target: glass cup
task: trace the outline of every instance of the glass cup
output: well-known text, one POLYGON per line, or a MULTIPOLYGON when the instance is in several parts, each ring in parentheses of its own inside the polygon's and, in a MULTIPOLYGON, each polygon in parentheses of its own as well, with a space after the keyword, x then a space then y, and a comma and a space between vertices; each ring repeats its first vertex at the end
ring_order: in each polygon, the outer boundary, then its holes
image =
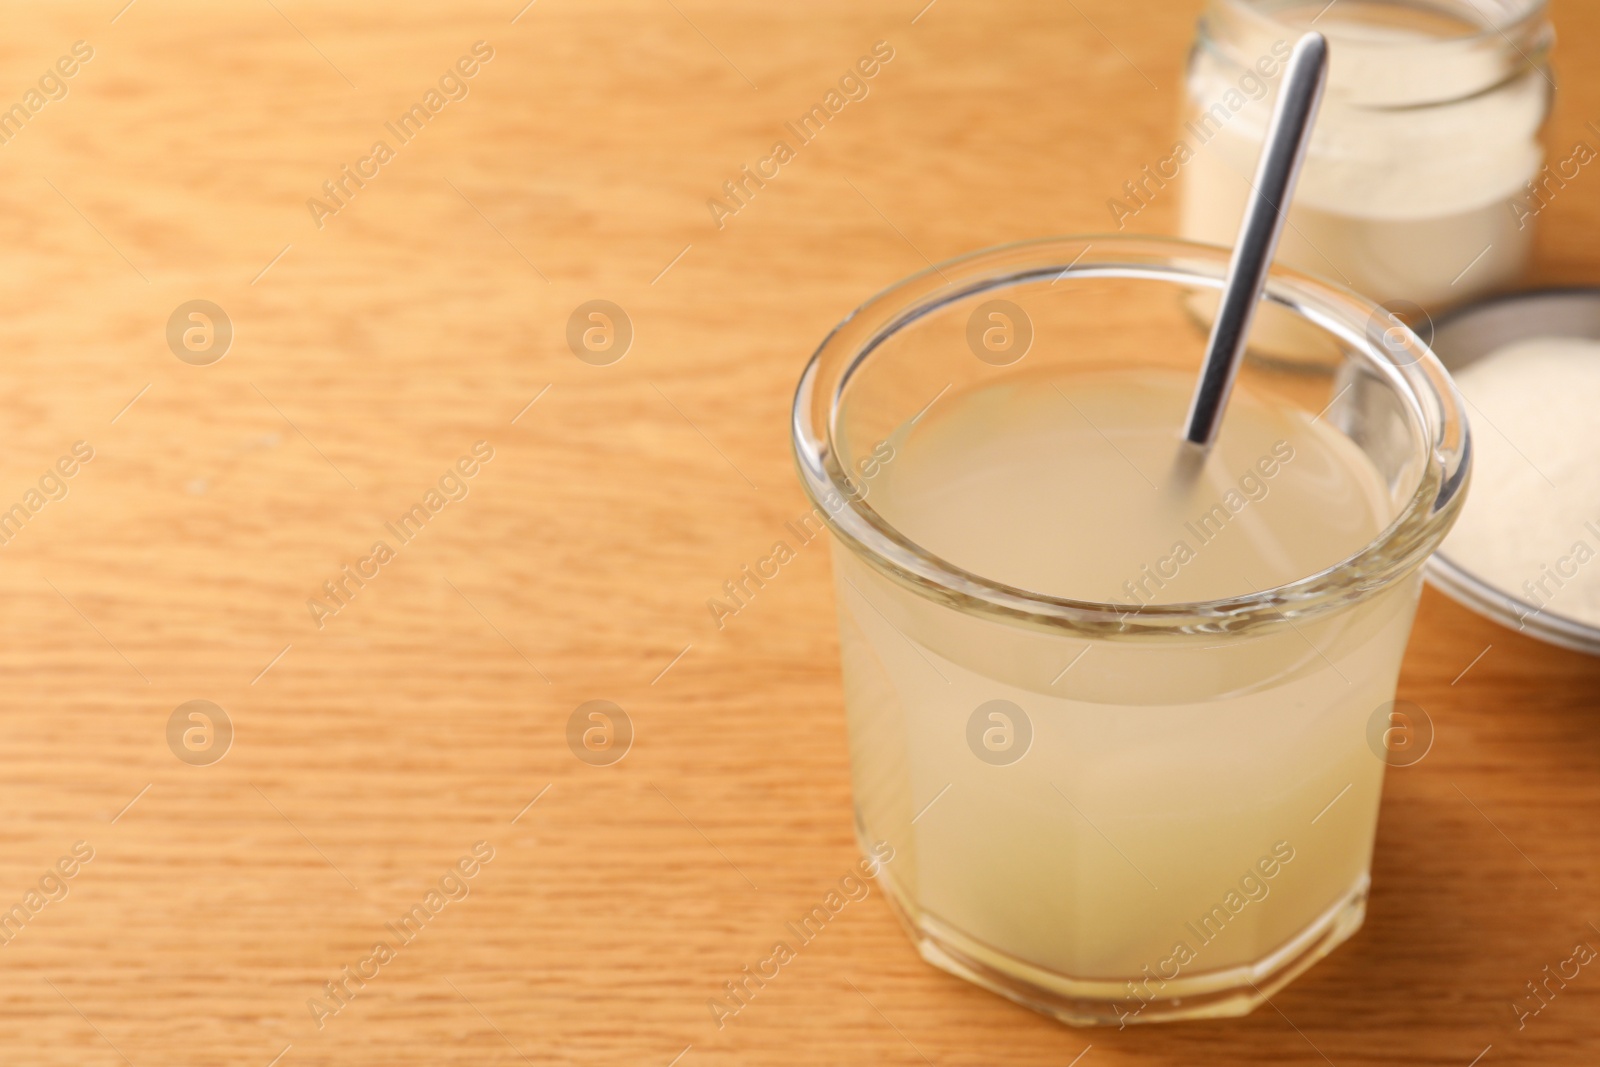
MULTIPOLYGON (((976 253, 914 276, 871 299, 832 331, 804 371, 793 408, 793 445, 813 513, 792 528, 832 531, 857 834, 863 849, 891 855, 879 877, 921 955, 937 966, 1070 1024, 1109 1024, 1245 1014, 1355 932, 1362 921, 1397 678, 1420 590, 1420 568, 1458 514, 1469 469, 1468 428, 1449 378, 1424 343, 1363 296, 1307 276, 1275 271, 1263 299, 1319 334, 1342 359, 1333 377, 1247 361, 1235 395, 1268 396, 1316 417, 1370 463, 1393 517, 1375 538, 1338 564, 1285 585, 1204 603, 1094 603, 1041 594, 950 564, 901 533, 876 506, 908 429, 948 396, 1022 375, 1107 367, 1140 374, 1197 373, 1205 336, 1193 307, 1222 286, 1227 250, 1163 238, 1095 237, 1037 240, 976 253)), ((1096 522, 1093 501, 1084 501, 1082 522, 1096 522)))
MULTIPOLYGON (((1377 299, 1415 325, 1447 307, 1514 285, 1524 275, 1531 255, 1538 215, 1594 154, 1586 149, 1560 151, 1545 174, 1544 130, 1555 92, 1550 63, 1554 37, 1545 0, 1341 0, 1207 0, 1188 65, 1182 123, 1171 151, 1127 184, 1110 209, 1119 223, 1140 212, 1172 179, 1180 182, 1181 236, 1203 242, 1231 242, 1239 227, 1290 47, 1308 29, 1322 30, 1332 43, 1328 85, 1276 259, 1283 264, 1329 277, 1377 299)), ((1292 317, 1267 310, 1257 333, 1259 354, 1314 364, 1330 355, 1292 317)))

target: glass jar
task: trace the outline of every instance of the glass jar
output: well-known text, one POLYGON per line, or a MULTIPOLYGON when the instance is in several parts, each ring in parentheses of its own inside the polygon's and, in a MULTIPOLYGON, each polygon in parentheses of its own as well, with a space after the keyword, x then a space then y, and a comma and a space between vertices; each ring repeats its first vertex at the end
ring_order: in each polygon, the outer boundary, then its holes
MULTIPOLYGON (((857 838, 876 864, 888 898, 926 960, 1069 1024, 1108 1024, 1244 1014, 1351 935, 1362 924, 1385 757, 1381 743, 1420 589, 1420 566, 1454 522, 1469 470, 1467 424, 1447 375, 1414 333, 1375 339, 1370 301, 1310 277, 1273 272, 1264 298, 1342 355, 1333 379, 1260 362, 1243 367, 1234 396, 1273 396, 1299 425, 1336 437, 1341 453, 1363 466, 1390 522, 1351 556, 1289 584, 1200 603, 1095 602, 1045 594, 951 563, 895 525, 909 434, 979 388, 1030 389, 1040 373, 1196 374, 1203 342, 1182 298, 1221 290, 1227 250, 1160 238, 1098 237, 1027 242, 973 254, 911 278, 870 300, 834 329, 805 370, 795 400, 792 431, 800 476, 815 511, 793 527, 832 531, 857 838)), ((1276 475, 1331 493, 1335 484, 1299 460, 1276 475)), ((1097 499, 1071 500, 1068 522, 1111 522, 1097 499)), ((1007 455, 1010 440, 977 443, 1007 455)))
MULTIPOLYGON (((1286 59, 1293 42, 1309 28, 1325 32, 1331 43, 1328 87, 1277 257, 1281 263, 1343 283, 1411 319, 1516 283, 1528 265, 1537 214, 1594 154, 1577 148, 1545 173, 1541 136, 1555 91, 1547 58, 1555 37, 1542 0, 1209 0, 1188 66, 1186 114, 1166 173, 1181 168, 1181 235, 1192 240, 1231 245, 1238 228, 1286 59)), ((1258 352, 1293 359, 1329 359, 1282 312, 1268 312, 1257 323, 1252 343, 1258 352)))

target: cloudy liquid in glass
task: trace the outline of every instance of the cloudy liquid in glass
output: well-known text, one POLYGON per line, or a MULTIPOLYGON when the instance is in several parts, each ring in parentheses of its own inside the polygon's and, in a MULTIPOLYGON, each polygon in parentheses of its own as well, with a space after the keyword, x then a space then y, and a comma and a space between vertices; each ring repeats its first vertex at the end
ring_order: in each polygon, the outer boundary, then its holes
MULTIPOLYGON (((950 610, 893 583, 846 551, 835 551, 857 814, 867 841, 890 840, 898 857, 885 874, 907 916, 986 964, 1048 987, 1057 976, 1122 984, 1144 972, 1188 977, 1261 961, 1365 889, 1384 764, 1367 745, 1368 719, 1392 696, 1419 588, 1413 578, 1347 609, 1246 633, 1098 636, 1029 630, 950 610)), ((1296 409, 1236 391, 1220 438, 1197 477, 1180 489, 1172 473, 1192 379, 1150 371, 1067 375, 1044 370, 950 395, 892 437, 895 455, 871 484, 868 502, 905 537, 957 567, 1031 592, 1138 607, 1244 596, 1331 568, 1372 541, 1398 510, 1374 468, 1346 437, 1296 409)))

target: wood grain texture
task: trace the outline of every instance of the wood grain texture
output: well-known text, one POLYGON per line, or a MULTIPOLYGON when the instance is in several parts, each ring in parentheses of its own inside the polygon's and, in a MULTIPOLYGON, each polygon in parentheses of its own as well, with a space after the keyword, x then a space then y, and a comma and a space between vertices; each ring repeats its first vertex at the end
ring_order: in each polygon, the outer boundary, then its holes
MULTIPOLYGON (((1434 1064, 1595 1062, 1600 976, 1585 971, 1520 1032, 1509 1004, 1581 939, 1600 944, 1600 666, 1501 630, 1429 592, 1401 684, 1438 724, 1435 750, 1387 784, 1366 929, 1265 1008, 1243 1021, 1114 1031, 1065 1029, 923 965, 877 895, 849 909, 724 1030, 704 1006, 855 862, 831 585, 819 542, 719 632, 704 602, 803 510, 785 434, 792 387, 810 349, 860 298, 938 258, 1016 238, 1107 229, 1106 198, 1169 146, 1197 1, 980 4, 964 0, 739 5, 708 0, 544 0, 418 5, 106 0, 8 10, 0 51, 0 101, 18 100, 79 39, 95 54, 0 152, 4 293, 0 507, 9 507, 81 439, 96 455, 0 552, 0 706, 6 722, 0 790, 0 911, 18 903, 77 841, 95 855, 0 951, 0 1063, 88 1065, 715 1064, 1434 1064), (704 204, 881 39, 896 49, 866 98, 848 108, 719 230, 704 204), (480 440, 495 452, 454 501, 320 629, 305 606, 480 440), (494 59, 320 229, 305 206, 480 39, 494 59), (495 858, 320 1030, 307 1006, 481 840, 495 858), (585 766, 566 747, 567 717, 589 699, 616 700, 635 724, 634 749, 614 767, 585 766), (221 304, 237 330, 227 358, 203 368, 174 359, 164 333, 174 308, 197 297, 221 304), (169 715, 192 698, 225 707, 237 733, 226 759, 205 768, 179 763, 165 742, 169 715), (566 349, 568 315, 591 298, 626 307, 637 335, 621 363, 589 367, 566 349)), ((1600 114, 1600 12, 1578 0, 1557 0, 1563 88, 1551 139, 1565 148, 1600 114)), ((1600 273, 1600 178, 1587 172, 1548 209, 1538 251, 1544 280, 1593 282, 1600 273)), ((1170 197, 1135 220, 1143 232, 1173 229, 1170 197)))

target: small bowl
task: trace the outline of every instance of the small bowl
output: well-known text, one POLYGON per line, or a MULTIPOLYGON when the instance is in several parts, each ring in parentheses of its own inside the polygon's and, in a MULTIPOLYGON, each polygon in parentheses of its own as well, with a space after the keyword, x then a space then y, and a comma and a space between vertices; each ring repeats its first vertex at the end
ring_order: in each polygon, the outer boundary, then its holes
MULTIPOLYGON (((1444 366, 1454 374, 1510 343, 1534 337, 1569 337, 1600 341, 1600 288, 1564 288, 1529 291, 1506 295, 1471 304, 1440 317, 1428 338, 1426 324, 1418 327, 1444 366)), ((1491 584, 1455 562, 1441 551, 1431 558, 1425 570, 1428 581, 1451 598, 1487 618, 1551 644, 1600 656, 1600 628, 1550 611, 1543 611, 1511 592, 1491 584)))

